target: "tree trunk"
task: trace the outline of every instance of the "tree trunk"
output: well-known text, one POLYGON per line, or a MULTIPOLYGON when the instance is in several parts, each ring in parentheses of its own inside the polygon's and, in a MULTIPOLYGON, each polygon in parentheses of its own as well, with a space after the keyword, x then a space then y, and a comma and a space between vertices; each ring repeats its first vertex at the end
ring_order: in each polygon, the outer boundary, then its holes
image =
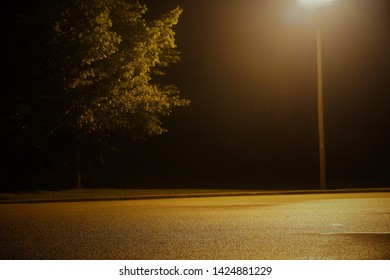
POLYGON ((76 188, 78 189, 82 189, 81 176, 81 170, 79 169, 76 175, 76 188))
POLYGON ((75 178, 75 187, 78 189, 82 189, 81 170, 81 156, 79 146, 77 145, 75 153, 75 178))

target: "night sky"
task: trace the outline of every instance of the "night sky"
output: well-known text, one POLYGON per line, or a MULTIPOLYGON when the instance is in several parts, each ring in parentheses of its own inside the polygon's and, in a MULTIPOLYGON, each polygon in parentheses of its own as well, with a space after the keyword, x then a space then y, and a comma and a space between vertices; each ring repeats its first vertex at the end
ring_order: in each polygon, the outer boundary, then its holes
MULTIPOLYGON (((318 158, 315 25, 312 13, 293 0, 176 0, 154 1, 145 1, 152 16, 180 5, 184 11, 177 28, 177 43, 182 54, 180 64, 174 67, 169 76, 181 89, 183 96, 192 100, 191 106, 174 113, 168 121, 169 133, 152 141, 156 150, 151 160, 170 169, 173 177, 179 174, 200 182, 209 182, 267 186, 318 186, 318 158)), ((337 187, 344 186, 388 186, 390 182, 389 138, 390 118, 390 54, 390 2, 381 0, 346 0, 337 1, 322 9, 321 27, 323 44, 325 119, 328 185, 337 187)))
MULTIPOLYGON (((134 144, 135 156, 131 163, 139 184, 146 183, 163 186, 204 187, 226 186, 237 187, 319 188, 315 22, 312 12, 293 0, 142 0, 149 8, 148 17, 153 18, 180 5, 184 11, 176 28, 176 42, 181 53, 181 61, 168 69, 167 79, 180 88, 182 97, 192 100, 190 107, 177 109, 165 121, 168 133, 134 144)), ((321 9, 321 20, 324 72, 325 124, 328 187, 374 187, 389 186, 390 182, 390 17, 390 0, 339 0, 321 9)), ((127 176, 129 167, 123 164, 115 167, 127 176)))

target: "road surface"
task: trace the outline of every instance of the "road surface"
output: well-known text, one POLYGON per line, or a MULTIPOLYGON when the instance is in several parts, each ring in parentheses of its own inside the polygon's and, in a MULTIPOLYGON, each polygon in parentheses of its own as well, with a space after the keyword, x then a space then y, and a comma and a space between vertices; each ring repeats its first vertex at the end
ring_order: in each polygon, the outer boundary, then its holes
POLYGON ((373 260, 390 259, 390 193, 347 193, 343 194, 320 194, 219 197, 121 201, 23 204, 0 205, 0 259, 115 259, 161 259, 165 260, 182 259, 248 259, 286 260, 327 259, 369 259, 373 260))

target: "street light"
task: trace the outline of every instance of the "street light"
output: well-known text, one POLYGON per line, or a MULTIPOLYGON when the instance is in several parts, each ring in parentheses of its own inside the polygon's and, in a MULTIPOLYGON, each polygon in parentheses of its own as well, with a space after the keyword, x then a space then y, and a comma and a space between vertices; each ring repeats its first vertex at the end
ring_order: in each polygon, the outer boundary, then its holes
POLYGON ((321 36, 321 32, 320 25, 317 19, 316 34, 317 58, 317 84, 318 106, 318 118, 319 140, 319 158, 320 180, 320 189, 326 189, 326 165, 325 144, 325 138, 324 117, 324 113, 323 90, 323 84, 322 61, 322 51, 321 36))
POLYGON ((326 164, 325 141, 324 113, 323 88, 323 82, 322 59, 322 52, 321 31, 319 15, 319 11, 317 10, 321 7, 336 0, 297 0, 301 3, 306 7, 312 9, 316 9, 316 38, 317 60, 317 85, 318 119, 319 150, 319 157, 320 189, 326 189, 326 164))
POLYGON ((305 6, 308 7, 316 8, 327 4, 336 1, 334 0, 297 0, 305 6))

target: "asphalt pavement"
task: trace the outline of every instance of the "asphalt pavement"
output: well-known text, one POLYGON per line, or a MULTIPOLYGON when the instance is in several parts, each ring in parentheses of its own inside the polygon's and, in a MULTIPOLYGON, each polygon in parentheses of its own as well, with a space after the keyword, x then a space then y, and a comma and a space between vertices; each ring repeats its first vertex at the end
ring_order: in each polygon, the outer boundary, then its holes
POLYGON ((309 189, 287 190, 256 190, 234 189, 71 189, 60 191, 38 191, 14 193, 0 193, 0 204, 42 203, 63 202, 103 201, 128 200, 162 199, 177 198, 208 197, 233 196, 241 196, 280 195, 315 194, 350 193, 390 192, 390 188, 348 188, 346 189, 327 189, 323 190, 309 189))
POLYGON ((390 259, 390 192, 342 193, 290 194, 226 196, 130 200, 9 204, 0 204, 0 259, 142 259, 266 259, 270 260, 311 259, 343 259, 386 260, 390 259))

